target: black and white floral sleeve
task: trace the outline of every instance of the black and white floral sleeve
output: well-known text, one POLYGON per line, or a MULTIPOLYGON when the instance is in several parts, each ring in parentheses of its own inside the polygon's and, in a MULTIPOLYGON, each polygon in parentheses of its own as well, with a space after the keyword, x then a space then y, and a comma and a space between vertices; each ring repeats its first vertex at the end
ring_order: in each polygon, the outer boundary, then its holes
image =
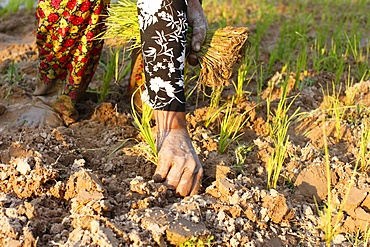
POLYGON ((185 110, 184 79, 184 67, 185 59, 186 39, 188 24, 186 16, 187 4, 186 0, 137 0, 138 13, 138 17, 140 28, 146 83, 142 96, 142 100, 147 103, 150 107, 156 110, 175 111, 180 112, 185 110))

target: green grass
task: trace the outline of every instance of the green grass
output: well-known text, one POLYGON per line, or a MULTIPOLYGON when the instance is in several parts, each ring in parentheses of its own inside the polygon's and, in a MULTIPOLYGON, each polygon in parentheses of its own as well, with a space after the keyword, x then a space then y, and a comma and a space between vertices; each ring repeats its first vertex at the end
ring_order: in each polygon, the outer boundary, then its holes
POLYGON ((298 74, 309 66, 313 66, 316 72, 329 71, 334 73, 338 70, 343 72, 347 65, 355 65, 354 72, 358 80, 369 67, 369 42, 360 42, 368 32, 370 24, 366 19, 368 15, 369 7, 366 1, 313 1, 304 0, 285 5, 282 8, 283 3, 267 1, 226 1, 209 0, 204 2, 205 9, 208 20, 213 26, 238 25, 256 26, 252 34, 250 40, 253 52, 249 54, 258 62, 262 63, 266 60, 260 56, 262 52, 267 52, 269 59, 269 63, 264 65, 264 71, 267 75, 276 70, 281 70, 282 64, 290 64, 289 70, 298 74), (278 33, 278 39, 269 46, 269 50, 264 51, 261 44, 270 41, 271 32, 278 33), (246 13, 246 9, 251 10, 246 13))
POLYGON ((10 14, 15 13, 19 10, 21 6, 24 6, 27 11, 29 12, 34 8, 35 4, 35 0, 9 0, 8 4, 4 7, 5 8, 0 9, 0 17, 3 16, 7 17, 10 14))
POLYGON ((9 88, 4 97, 5 101, 9 97, 16 82, 20 81, 23 76, 23 74, 18 72, 18 69, 15 64, 13 60, 12 63, 10 67, 6 70, 5 81, 8 82, 9 86, 9 88))

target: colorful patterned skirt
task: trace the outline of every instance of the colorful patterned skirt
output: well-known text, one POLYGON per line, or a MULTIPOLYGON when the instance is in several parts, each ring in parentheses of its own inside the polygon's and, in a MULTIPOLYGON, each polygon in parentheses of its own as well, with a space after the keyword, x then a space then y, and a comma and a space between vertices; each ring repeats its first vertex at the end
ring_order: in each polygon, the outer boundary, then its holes
POLYGON ((36 40, 39 52, 39 60, 40 62, 38 71, 41 81, 47 84, 58 84, 63 85, 63 95, 68 95, 73 101, 77 101, 81 94, 88 86, 93 76, 99 61, 103 45, 103 40, 95 38, 104 28, 103 14, 106 10, 103 0, 73 0, 69 1, 61 0, 39 0, 36 13, 38 24, 36 40))

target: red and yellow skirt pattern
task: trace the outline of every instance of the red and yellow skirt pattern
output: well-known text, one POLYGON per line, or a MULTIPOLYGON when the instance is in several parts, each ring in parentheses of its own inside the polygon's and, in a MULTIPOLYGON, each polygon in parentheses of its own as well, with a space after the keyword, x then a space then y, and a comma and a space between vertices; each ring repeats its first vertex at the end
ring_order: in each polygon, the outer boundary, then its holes
POLYGON ((102 14, 106 12, 106 5, 103 0, 39 0, 36 11, 36 16, 38 23, 36 41, 39 52, 39 77, 42 82, 52 86, 51 84, 64 84, 62 95, 69 96, 72 102, 76 102, 80 96, 87 88, 93 76, 99 61, 103 45, 103 40, 95 38, 104 30, 104 23, 102 14))

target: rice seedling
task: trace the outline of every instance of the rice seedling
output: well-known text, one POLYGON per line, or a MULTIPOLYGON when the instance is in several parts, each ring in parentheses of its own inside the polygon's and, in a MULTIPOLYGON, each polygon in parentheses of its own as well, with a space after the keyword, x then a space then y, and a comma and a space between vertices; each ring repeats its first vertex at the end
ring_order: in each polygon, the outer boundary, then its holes
POLYGON ((212 109, 216 109, 219 105, 221 101, 222 97, 222 93, 225 87, 223 86, 216 86, 211 89, 212 91, 210 97, 210 108, 212 109))
POLYGON ((257 103, 258 105, 261 101, 262 97, 262 92, 264 83, 265 75, 263 71, 263 65, 259 65, 259 68, 257 68, 257 89, 256 87, 257 93, 257 103))
POLYGON ((335 130, 336 130, 334 135, 337 142, 340 140, 341 136, 341 130, 340 132, 342 122, 344 118, 346 109, 342 104, 339 98, 341 90, 341 85, 338 90, 334 82, 332 82, 332 93, 330 94, 328 89, 326 95, 324 92, 324 104, 328 114, 334 121, 335 130))
POLYGON ((327 61, 332 59, 331 57, 327 56, 327 44, 323 41, 318 40, 320 39, 315 39, 313 44, 311 46, 311 60, 313 64, 313 66, 316 72, 320 72, 324 70, 325 70, 327 62, 327 61))
POLYGON ((101 90, 99 92, 99 102, 103 102, 106 98, 110 92, 109 93, 109 88, 112 81, 114 77, 116 69, 116 58, 118 55, 117 51, 113 51, 111 48, 106 65, 102 60, 99 62, 100 66, 104 69, 103 76, 103 81, 101 90))
POLYGON ((340 57, 337 62, 337 70, 335 72, 335 77, 334 84, 337 85, 339 84, 343 74, 344 74, 345 65, 346 63, 344 58, 342 57, 340 57))
POLYGON ((333 221, 333 218, 335 210, 334 205, 332 202, 331 180, 331 176, 330 161, 327 141, 327 137, 325 129, 325 125, 324 124, 323 131, 324 148, 325 162, 326 171, 327 189, 328 194, 327 198, 327 202, 324 206, 323 210, 319 210, 317 203, 316 204, 319 215, 321 222, 320 228, 324 231, 325 237, 326 246, 330 246, 330 244, 332 241, 335 235, 337 234, 338 224, 332 225, 333 221))
POLYGON ((120 47, 116 47, 114 51, 115 65, 115 70, 114 83, 118 84, 123 78, 127 76, 132 69, 132 65, 131 62, 126 63, 124 62, 130 59, 127 59, 131 56, 131 52, 126 52, 125 48, 120 47))
POLYGON ((368 225, 366 226, 367 230, 364 235, 364 242, 363 246, 368 246, 368 245, 370 242, 370 226, 368 225))
POLYGON ((246 158, 246 154, 252 151, 254 147, 254 145, 250 145, 242 144, 244 145, 239 145, 234 151, 236 159, 236 163, 234 167, 237 170, 243 172, 243 169, 245 164, 246 158))
POLYGON ((121 142, 113 151, 109 153, 108 157, 109 157, 111 156, 119 150, 122 149, 125 144, 130 140, 132 139, 130 138, 127 139, 119 141, 121 142))
POLYGON ((369 149, 370 143, 370 124, 369 120, 365 120, 362 125, 361 128, 360 136, 359 151, 359 156, 358 154, 359 162, 359 166, 361 171, 365 172, 370 170, 370 153, 369 149))
POLYGON ((111 47, 105 59, 102 55, 102 59, 99 62, 99 66, 102 68, 103 72, 101 76, 102 84, 101 86, 95 89, 88 89, 87 92, 95 93, 99 95, 98 102, 102 102, 105 101, 109 94, 119 93, 110 90, 111 83, 114 83, 120 87, 119 83, 131 70, 131 63, 125 63, 126 57, 125 59, 125 54, 124 50, 120 47, 115 48, 111 47))
POLYGON ((359 62, 364 61, 363 50, 359 48, 360 40, 359 40, 357 35, 355 34, 350 38, 348 34, 345 31, 344 34, 346 38, 348 46, 352 56, 356 62, 359 62))
POLYGON ((129 44, 130 49, 141 48, 141 43, 136 2, 137 1, 131 0, 120 0, 115 3, 111 4, 108 10, 108 15, 106 19, 106 25, 107 29, 104 33, 102 38, 107 39, 113 39, 119 45, 125 45, 129 44))
POLYGON ((242 134, 240 132, 248 121, 249 117, 246 117, 247 111, 241 114, 239 113, 233 108, 234 104, 234 100, 230 101, 232 102, 226 103, 227 104, 223 118, 220 125, 220 133, 219 140, 218 153, 224 153, 230 144, 238 139, 242 134))
POLYGON ((307 45, 307 40, 306 42, 307 37, 305 37, 302 35, 298 33, 297 34, 297 35, 301 36, 302 41, 300 42, 301 44, 301 48, 299 51, 296 61, 296 68, 295 83, 295 87, 302 88, 301 81, 301 75, 302 71, 306 71, 307 69, 307 45))
POLYGON ((352 66, 348 65, 348 70, 346 82, 346 88, 345 95, 346 95, 344 104, 346 105, 344 106, 353 106, 355 103, 355 97, 357 92, 357 88, 353 88, 354 83, 354 79, 355 78, 351 77, 351 67, 352 66))
POLYGON ((224 108, 224 106, 219 107, 220 102, 222 98, 221 95, 224 88, 224 86, 217 86, 212 88, 212 92, 210 96, 210 104, 206 115, 206 119, 204 125, 207 129, 209 126, 214 120, 217 116, 224 108))
POLYGON ((335 134, 335 138, 338 143, 341 138, 341 125, 344 115, 345 111, 344 108, 341 107, 341 102, 338 100, 340 99, 336 97, 334 98, 333 99, 333 109, 335 125, 335 130, 336 128, 335 134))
MULTIPOLYGON (((134 121, 134 126, 139 130, 140 134, 145 141, 148 146, 136 146, 136 148, 138 148, 145 152, 148 160, 155 164, 157 164, 158 158, 158 154, 154 136, 151 127, 151 122, 153 114, 153 111, 147 104, 143 103, 141 108, 142 114, 141 112, 141 117, 140 115, 135 108, 134 97, 132 97, 131 100, 132 110, 132 114, 134 121)), ((140 87, 136 89, 141 91, 140 87)))
POLYGON ((276 63, 279 58, 279 50, 280 50, 282 46, 280 45, 280 41, 278 44, 278 47, 273 50, 270 54, 270 56, 268 62, 267 69, 267 73, 270 74, 273 68, 273 67, 276 63))
POLYGON ((244 86, 247 86, 251 81, 255 73, 255 71, 248 79, 247 76, 251 69, 251 64, 248 62, 249 58, 246 57, 245 56, 241 65, 238 70, 237 82, 236 84, 233 80, 233 85, 236 93, 235 94, 235 101, 238 102, 243 99, 246 92, 244 90, 244 86))
POLYGON ((363 232, 359 229, 354 233, 346 233, 346 237, 351 246, 356 247, 367 247, 369 242, 370 236, 370 227, 368 223, 367 223, 365 227, 366 231, 365 229, 363 232))
POLYGON ((249 33, 249 29, 245 27, 240 27, 236 28, 228 26, 228 27, 215 30, 208 30, 207 33, 206 40, 197 54, 200 61, 200 68, 199 83, 211 87, 227 85, 232 74, 233 68, 238 61, 245 55, 246 44, 249 33))
POLYGON ((192 237, 188 240, 180 244, 179 247, 209 247, 213 246, 213 244, 212 242, 214 238, 214 236, 209 236, 205 239, 204 239, 196 237, 192 237))
POLYGON ((5 80, 8 81, 9 87, 8 91, 7 92, 4 97, 5 100, 8 99, 15 84, 20 81, 23 76, 23 74, 20 74, 14 63, 14 60, 13 60, 11 65, 6 72, 5 80))
POLYGON ((222 106, 217 108, 213 108, 209 107, 209 110, 207 112, 206 119, 204 123, 204 125, 207 129, 213 121, 214 122, 215 118, 216 119, 225 107, 225 105, 222 106))
POLYGON ((6 17, 10 14, 15 13, 19 10, 21 6, 25 6, 25 7, 28 12, 32 10, 33 9, 35 5, 35 1, 33 0, 9 0, 9 1, 5 7, 1 9, 0 10, 0 16, 4 16, 6 17))
POLYGON ((270 96, 267 100, 267 119, 272 119, 267 121, 268 128, 269 134, 274 143, 274 147, 273 151, 268 160, 267 165, 267 188, 276 188, 278 179, 280 175, 282 167, 286 157, 289 140, 288 130, 290 125, 294 118, 298 116, 299 108, 296 109, 290 117, 288 114, 288 112, 297 96, 292 99, 290 103, 288 101, 287 94, 287 90, 289 79, 289 77, 286 78, 282 86, 281 91, 279 102, 275 113, 272 113, 271 108, 271 100, 270 96))
POLYGON ((323 136, 324 146, 325 166, 326 170, 327 190, 327 199, 325 204, 323 210, 319 210, 316 202, 316 204, 319 215, 321 222, 320 228, 324 231, 325 237, 326 246, 330 247, 334 238, 337 234, 340 226, 343 219, 344 211, 344 206, 345 206, 352 188, 353 188, 356 175, 357 177, 357 169, 360 163, 360 158, 358 157, 354 166, 349 183, 346 186, 346 191, 341 202, 340 203, 339 208, 336 207, 332 197, 331 172, 330 158, 329 154, 327 138, 326 127, 323 123, 323 136))

